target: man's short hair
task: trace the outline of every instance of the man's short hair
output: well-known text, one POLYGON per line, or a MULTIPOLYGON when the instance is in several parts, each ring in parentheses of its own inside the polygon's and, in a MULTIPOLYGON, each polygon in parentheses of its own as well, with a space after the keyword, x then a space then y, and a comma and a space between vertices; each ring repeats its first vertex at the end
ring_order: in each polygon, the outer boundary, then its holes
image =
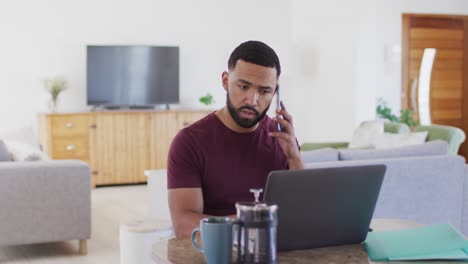
POLYGON ((267 67, 275 68, 277 72, 277 77, 279 77, 281 72, 281 68, 278 56, 273 49, 266 44, 260 41, 247 41, 237 46, 231 54, 228 61, 228 69, 234 69, 238 60, 243 60, 243 61, 267 67))

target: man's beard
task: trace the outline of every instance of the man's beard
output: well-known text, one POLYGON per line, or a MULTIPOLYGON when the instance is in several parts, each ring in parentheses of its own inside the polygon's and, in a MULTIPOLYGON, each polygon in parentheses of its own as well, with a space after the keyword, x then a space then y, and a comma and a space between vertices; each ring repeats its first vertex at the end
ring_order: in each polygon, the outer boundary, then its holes
POLYGON ((235 108, 232 104, 229 95, 229 93, 227 93, 227 97, 226 104, 228 108, 230 114, 233 119, 236 123, 238 125, 243 128, 251 128, 258 124, 265 116, 269 108, 269 106, 266 108, 264 112, 260 114, 256 109, 248 105, 243 106, 238 109, 235 108), (255 116, 251 119, 242 118, 239 114, 244 109, 250 110, 250 111, 254 112, 255 116))

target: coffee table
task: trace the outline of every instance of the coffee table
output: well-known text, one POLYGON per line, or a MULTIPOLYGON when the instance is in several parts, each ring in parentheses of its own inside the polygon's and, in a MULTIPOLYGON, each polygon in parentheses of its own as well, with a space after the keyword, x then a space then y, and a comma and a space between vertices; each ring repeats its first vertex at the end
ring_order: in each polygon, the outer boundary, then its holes
MULTIPOLYGON (((283 252, 278 252, 278 263, 292 263, 296 264, 309 263, 334 263, 332 264, 344 263, 363 264, 376 263, 369 260, 366 252, 362 244, 349 245, 314 249, 283 252)), ((152 258, 155 263, 162 264, 183 264, 187 263, 200 264, 205 263, 203 255, 194 249, 189 238, 181 239, 171 238, 171 239, 159 241, 154 244, 152 248, 152 258)), ((375 230, 394 230, 418 227, 423 225, 418 223, 410 221, 394 219, 374 219, 370 226, 375 230)), ((448 263, 452 264, 457 263, 466 263, 464 262, 431 261, 430 264, 435 264, 448 263)), ((422 261, 412 261, 411 264, 429 263, 422 261)), ((394 264, 407 264, 410 262, 388 262, 394 264)))

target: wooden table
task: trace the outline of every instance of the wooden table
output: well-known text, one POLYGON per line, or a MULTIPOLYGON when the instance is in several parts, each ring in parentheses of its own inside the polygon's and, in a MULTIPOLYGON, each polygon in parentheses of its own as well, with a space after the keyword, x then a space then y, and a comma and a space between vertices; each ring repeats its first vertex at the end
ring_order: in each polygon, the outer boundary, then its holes
MULTIPOLYGON (((366 252, 362 244, 349 245, 314 249, 283 252, 278 252, 278 263, 289 263, 293 264, 312 263, 341 264, 343 263, 362 264, 376 263, 369 260, 366 252)), ((194 249, 190 239, 177 239, 173 238, 171 239, 159 241, 153 245, 152 252, 152 257, 155 263, 168 264, 178 264, 193 263, 191 264, 205 263, 204 256, 194 249)), ((410 221, 391 219, 376 219, 372 221, 371 226, 374 230, 393 230, 411 228, 422 226, 423 225, 410 221)), ((453 264, 462 262, 431 261, 430 264, 435 264, 448 263, 453 264)), ((410 262, 388 262, 394 264, 407 264, 410 262)), ((428 263, 424 262, 412 261, 411 264, 428 263)))

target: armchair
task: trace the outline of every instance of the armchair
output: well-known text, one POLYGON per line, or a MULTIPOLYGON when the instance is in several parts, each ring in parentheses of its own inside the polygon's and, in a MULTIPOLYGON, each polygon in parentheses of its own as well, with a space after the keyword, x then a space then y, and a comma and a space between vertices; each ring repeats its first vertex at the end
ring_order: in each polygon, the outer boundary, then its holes
POLYGON ((448 147, 449 153, 457 154, 460 146, 465 140, 465 133, 459 128, 450 126, 438 125, 428 125, 424 126, 420 125, 415 128, 414 132, 428 131, 428 135, 426 141, 441 140, 448 142, 448 147))
POLYGON ((87 251, 87 241, 91 236, 91 177, 88 165, 82 161, 72 160, 54 160, 52 161, 16 162, 5 161, 0 163, 0 246, 29 244, 71 240, 79 240, 79 252, 85 255, 87 251))

